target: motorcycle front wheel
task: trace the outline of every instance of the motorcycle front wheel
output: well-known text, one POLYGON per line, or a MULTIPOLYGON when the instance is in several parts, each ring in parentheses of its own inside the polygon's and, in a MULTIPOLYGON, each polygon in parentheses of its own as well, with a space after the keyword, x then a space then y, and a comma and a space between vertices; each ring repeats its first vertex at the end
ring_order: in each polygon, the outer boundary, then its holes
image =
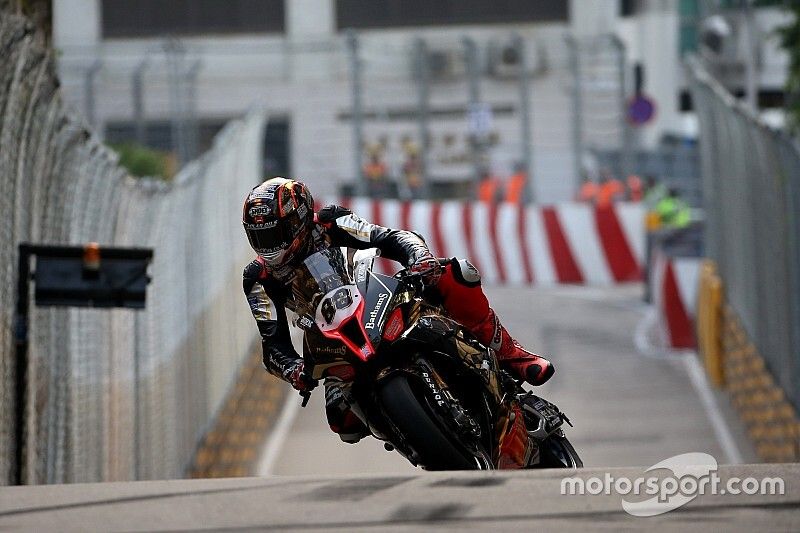
POLYGON ((458 438, 439 422, 426 401, 424 393, 416 394, 407 376, 402 374, 398 374, 389 378, 382 386, 378 392, 381 403, 386 414, 418 456, 418 462, 428 470, 473 470, 478 468, 478 461, 458 442, 458 438))
POLYGON ((564 468, 568 469, 583 468, 583 463, 573 446, 560 430, 559 430, 540 443, 540 461, 534 468, 564 468))

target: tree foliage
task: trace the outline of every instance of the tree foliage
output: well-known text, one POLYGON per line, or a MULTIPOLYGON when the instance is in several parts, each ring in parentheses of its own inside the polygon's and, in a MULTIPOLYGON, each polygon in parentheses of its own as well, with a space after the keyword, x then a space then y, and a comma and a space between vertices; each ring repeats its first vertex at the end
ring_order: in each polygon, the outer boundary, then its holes
POLYGON ((131 175, 138 177, 160 177, 164 179, 170 179, 174 173, 174 164, 167 153, 155 150, 133 143, 124 143, 110 146, 119 154, 119 163, 129 171, 131 175))
POLYGON ((758 0, 755 5, 760 6, 779 7, 787 12, 790 16, 787 24, 780 26, 777 30, 780 40, 781 47, 786 51, 789 57, 785 89, 786 99, 787 126, 789 130, 795 133, 800 132, 800 0, 758 0))

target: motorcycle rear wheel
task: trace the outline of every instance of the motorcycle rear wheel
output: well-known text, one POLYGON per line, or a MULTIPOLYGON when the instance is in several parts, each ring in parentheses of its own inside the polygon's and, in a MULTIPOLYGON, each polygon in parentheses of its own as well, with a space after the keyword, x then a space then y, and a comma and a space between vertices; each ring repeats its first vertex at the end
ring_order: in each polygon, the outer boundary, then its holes
POLYGON ((477 460, 465 449, 454 441, 458 438, 454 435, 448 437, 447 428, 442 428, 423 403, 424 398, 417 398, 407 376, 399 374, 388 379, 379 390, 379 397, 386 414, 404 436, 408 443, 417 454, 419 463, 429 470, 473 470, 478 468, 477 460))

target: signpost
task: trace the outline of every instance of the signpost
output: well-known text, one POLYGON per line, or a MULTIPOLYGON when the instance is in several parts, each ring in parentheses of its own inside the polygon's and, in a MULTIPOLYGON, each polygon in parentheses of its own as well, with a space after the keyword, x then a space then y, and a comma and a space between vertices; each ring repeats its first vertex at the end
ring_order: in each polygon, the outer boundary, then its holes
POLYGON ((34 281, 34 304, 42 306, 57 306, 143 309, 145 305, 146 288, 150 280, 147 270, 154 254, 151 249, 101 247, 96 243, 89 243, 84 246, 63 246, 35 245, 23 243, 19 245, 18 270, 18 288, 16 314, 16 346, 15 365, 16 369, 15 412, 15 463, 14 482, 19 485, 24 482, 24 453, 26 441, 25 426, 25 412, 27 400, 27 375, 28 363, 30 282, 34 281), (31 257, 36 259, 35 271, 31 271, 31 257))
POLYGON ((649 97, 641 92, 629 99, 626 112, 628 122, 632 125, 637 126, 641 126, 646 124, 654 118, 656 111, 656 103, 649 97))

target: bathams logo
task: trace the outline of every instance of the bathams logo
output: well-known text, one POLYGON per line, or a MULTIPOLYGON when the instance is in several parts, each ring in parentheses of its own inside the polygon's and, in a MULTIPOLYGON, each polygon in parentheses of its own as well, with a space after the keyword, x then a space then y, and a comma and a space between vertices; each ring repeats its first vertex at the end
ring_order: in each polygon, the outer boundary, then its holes
POLYGON ((644 472, 652 475, 633 478, 615 477, 607 472, 604 477, 593 476, 588 478, 574 477, 561 479, 561 495, 607 495, 616 494, 620 495, 622 508, 629 514, 639 517, 647 517, 659 515, 678 508, 705 494, 718 495, 783 495, 785 491, 784 479, 776 478, 730 477, 724 480, 717 474, 718 464, 714 457, 705 453, 688 453, 672 457, 654 464, 644 472))
POLYGON ((376 324, 376 320, 381 309, 386 299, 390 295, 387 293, 380 293, 374 308, 369 314, 369 319, 366 325, 365 324, 365 329, 374 329, 376 324))

